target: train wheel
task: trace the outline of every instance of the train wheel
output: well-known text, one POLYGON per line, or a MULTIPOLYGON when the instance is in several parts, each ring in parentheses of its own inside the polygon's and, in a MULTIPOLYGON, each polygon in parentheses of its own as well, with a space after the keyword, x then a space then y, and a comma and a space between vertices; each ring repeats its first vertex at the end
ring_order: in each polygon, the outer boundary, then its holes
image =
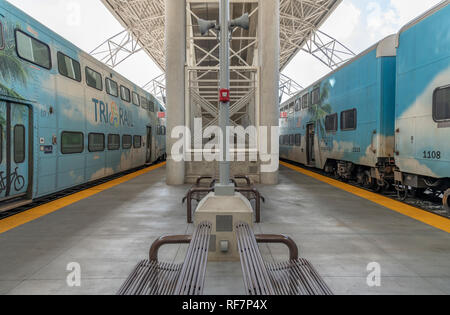
POLYGON ((333 175, 334 179, 339 180, 340 179, 340 175, 338 174, 337 170, 334 170, 333 175))
POLYGON ((375 184, 375 190, 377 193, 381 193, 384 189, 385 188, 385 184, 383 180, 377 180, 375 184))
POLYGON ((448 189, 444 194, 443 200, 443 204, 444 208, 447 212, 447 213, 450 217, 450 189, 448 189))
POLYGON ((374 189, 375 186, 373 181, 371 177, 369 172, 365 172, 363 179, 363 186, 367 189, 374 189))
POLYGON ((397 187, 397 192, 398 198, 399 200, 404 201, 407 199, 408 195, 408 189, 407 187, 403 187, 405 188, 403 189, 399 187, 397 187))

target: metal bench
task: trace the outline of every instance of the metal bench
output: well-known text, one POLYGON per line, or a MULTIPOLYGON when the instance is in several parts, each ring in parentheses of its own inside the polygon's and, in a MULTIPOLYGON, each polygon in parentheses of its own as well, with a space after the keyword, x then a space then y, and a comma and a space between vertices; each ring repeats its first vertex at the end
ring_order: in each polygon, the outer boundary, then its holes
MULTIPOLYGON (((193 212, 192 201, 197 201, 197 203, 206 197, 209 193, 213 192, 216 181, 213 177, 205 176, 198 178, 196 182, 183 199, 182 201, 183 203, 187 202, 187 223, 193 223, 192 216, 193 212), (208 185, 203 184, 206 182, 208 185)), ((264 204, 265 198, 260 193, 257 189, 252 186, 251 181, 248 176, 236 176, 231 180, 235 186, 235 191, 240 193, 250 201, 255 201, 255 222, 260 224, 261 218, 261 200, 264 204), (245 184, 243 185, 238 182, 238 180, 244 180, 245 184)))
POLYGON ((164 236, 155 241, 150 249, 149 260, 141 261, 136 267, 132 273, 119 290, 118 295, 202 295, 203 293, 212 225, 208 221, 198 225, 192 236, 188 235, 172 236, 164 236), (190 244, 183 264, 177 264, 161 262, 158 261, 158 251, 162 246, 172 244, 190 244))
POLYGON ((238 247, 240 255, 245 287, 248 295, 332 295, 333 293, 311 264, 307 260, 298 258, 298 248, 294 241, 287 236, 277 235, 255 235, 250 226, 246 223, 240 223, 236 225, 236 232, 238 243, 238 247), (288 246, 290 253, 290 260, 286 262, 276 263, 267 263, 263 259, 259 249, 258 243, 280 243, 288 246))

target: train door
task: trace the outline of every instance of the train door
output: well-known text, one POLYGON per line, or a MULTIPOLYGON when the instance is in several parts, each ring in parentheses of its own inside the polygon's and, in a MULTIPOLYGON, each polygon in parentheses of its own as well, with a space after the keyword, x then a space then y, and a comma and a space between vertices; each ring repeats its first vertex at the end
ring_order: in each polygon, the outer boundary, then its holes
POLYGON ((306 136, 307 144, 307 164, 309 165, 313 165, 315 161, 315 125, 316 124, 312 123, 307 125, 307 138, 306 136))
POLYGON ((29 188, 29 168, 30 157, 29 146, 30 140, 29 131, 30 113, 29 108, 25 105, 8 102, 4 101, 0 101, 0 138, 1 154, 0 158, 1 162, 0 167, 0 201, 26 196, 29 188))
POLYGON ((147 126, 147 135, 146 152, 146 163, 148 164, 152 163, 152 127, 147 126))

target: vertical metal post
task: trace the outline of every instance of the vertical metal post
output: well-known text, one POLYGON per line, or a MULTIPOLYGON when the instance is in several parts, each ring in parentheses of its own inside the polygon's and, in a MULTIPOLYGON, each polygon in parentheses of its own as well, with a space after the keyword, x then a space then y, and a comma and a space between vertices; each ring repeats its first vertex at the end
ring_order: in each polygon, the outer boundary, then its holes
MULTIPOLYGON (((219 126, 222 130, 223 140, 222 153, 221 151, 222 158, 219 163, 220 175, 220 184, 216 188, 216 194, 221 195, 227 195, 234 194, 234 188, 230 186, 230 163, 228 160, 228 151, 229 146, 228 144, 229 140, 227 137, 227 127, 229 123, 229 102, 220 102, 219 115, 219 126)), ((220 13, 219 11, 220 26, 220 89, 229 89, 230 74, 229 71, 229 45, 230 29, 229 31, 230 13, 229 0, 220 0, 220 13)))

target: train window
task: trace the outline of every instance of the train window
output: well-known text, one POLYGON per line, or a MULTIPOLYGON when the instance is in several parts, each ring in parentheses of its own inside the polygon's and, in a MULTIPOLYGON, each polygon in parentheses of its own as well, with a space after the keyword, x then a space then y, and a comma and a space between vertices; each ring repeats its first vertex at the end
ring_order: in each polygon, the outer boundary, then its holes
POLYGON ((325 117, 325 126, 326 132, 336 132, 338 129, 338 116, 336 112, 335 114, 329 115, 325 117))
POLYGON ((449 121, 450 119, 450 85, 445 87, 440 87, 434 91, 433 100, 433 118, 436 122, 449 121))
POLYGON ((295 111, 297 112, 301 110, 301 100, 299 99, 298 98, 295 102, 295 111))
POLYGON ((141 107, 144 109, 148 109, 148 100, 144 97, 141 96, 141 107))
POLYGON ((25 33, 20 30, 16 30, 16 45, 17 53, 20 58, 47 69, 51 69, 51 60, 50 49, 48 45, 32 37, 25 33))
POLYGON ((89 152, 100 152, 105 150, 105 135, 101 133, 91 133, 89 134, 88 143, 88 148, 89 152))
POLYGON ((133 92, 132 95, 132 100, 134 105, 139 106, 140 106, 140 97, 137 93, 133 92))
POLYGON ((290 146, 294 146, 295 142, 295 137, 294 135, 290 135, 289 138, 289 144, 290 146))
POLYGON ((61 136, 61 150, 62 154, 73 154, 82 153, 84 150, 84 137, 83 133, 77 132, 63 132, 61 136))
POLYGON ((25 126, 21 125, 16 125, 14 128, 14 162, 17 164, 23 163, 25 160, 25 126))
POLYGON ((79 82, 81 82, 81 68, 80 63, 73 59, 67 56, 60 52, 57 53, 58 65, 58 69, 60 74, 64 76, 79 82))
POLYGON ((290 103, 289 108, 289 115, 290 115, 294 114, 294 103, 290 103))
POLYGON ((304 109, 308 108, 309 104, 309 99, 308 94, 304 94, 306 95, 303 95, 302 100, 302 108, 304 109))
POLYGON ((108 137, 108 150, 114 151, 115 150, 119 150, 120 148, 120 135, 114 134, 109 134, 108 137))
POLYGON ((118 85, 116 82, 108 78, 106 78, 106 90, 108 94, 114 96, 114 97, 118 97, 119 94, 118 85))
POLYGON ((295 137, 295 145, 297 146, 301 146, 301 134, 296 134, 295 137))
POLYGON ((149 102, 148 110, 152 112, 155 112, 155 106, 154 102, 150 101, 149 102))
POLYGON ((1 21, 0 22, 0 50, 4 49, 5 46, 4 39, 3 25, 1 21))
POLYGON ((312 99, 311 105, 315 105, 319 103, 320 99, 320 88, 317 88, 313 90, 311 94, 311 101, 312 99))
POLYGON ((0 125, 0 163, 2 163, 3 153, 3 127, 4 126, 0 125))
POLYGON ((284 138, 284 143, 285 145, 289 145, 289 135, 285 135, 284 138))
POLYGON ((123 135, 122 142, 122 148, 125 149, 130 149, 132 146, 132 136, 130 135, 123 135))
POLYGON ((347 131, 350 130, 355 130, 357 127, 357 112, 356 108, 351 110, 345 111, 341 113, 341 130, 347 131))
POLYGON ((138 149, 142 147, 142 137, 140 136, 134 136, 133 143, 134 148, 138 149))
POLYGON ((121 99, 127 102, 131 102, 131 93, 129 89, 123 86, 121 86, 120 89, 121 95, 121 99))
POLYGON ((98 90, 103 91, 102 78, 101 74, 95 71, 88 67, 86 67, 85 70, 86 81, 87 85, 98 90))

